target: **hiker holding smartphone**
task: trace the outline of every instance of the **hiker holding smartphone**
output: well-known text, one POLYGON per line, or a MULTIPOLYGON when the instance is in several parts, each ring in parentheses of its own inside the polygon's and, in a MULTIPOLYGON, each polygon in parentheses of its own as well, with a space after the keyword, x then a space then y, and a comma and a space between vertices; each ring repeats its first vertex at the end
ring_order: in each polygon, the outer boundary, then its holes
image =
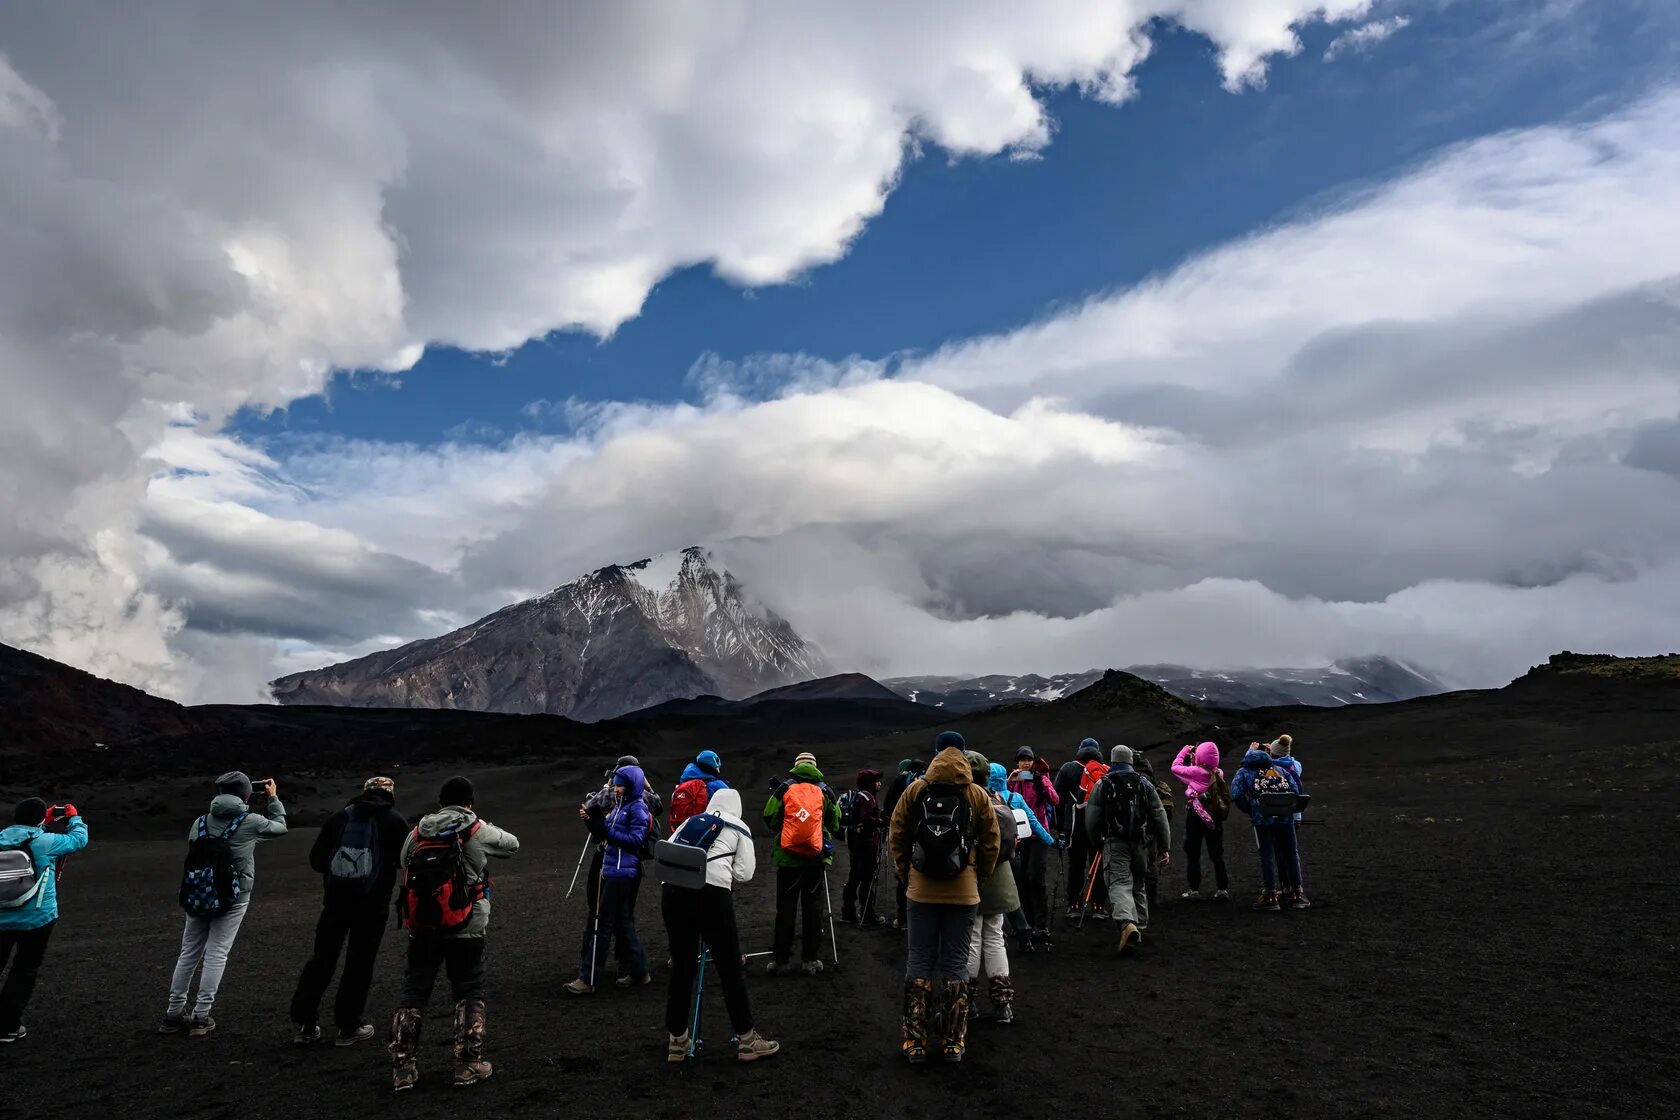
POLYGON ((37 975, 58 916, 57 874, 61 859, 83 849, 88 843, 88 829, 73 805, 51 806, 67 825, 61 835, 45 830, 50 808, 43 799, 31 797, 16 804, 13 824, 0 832, 0 969, 9 969, 0 992, 0 1044, 21 1041, 27 1033, 21 1018, 34 989, 37 975))

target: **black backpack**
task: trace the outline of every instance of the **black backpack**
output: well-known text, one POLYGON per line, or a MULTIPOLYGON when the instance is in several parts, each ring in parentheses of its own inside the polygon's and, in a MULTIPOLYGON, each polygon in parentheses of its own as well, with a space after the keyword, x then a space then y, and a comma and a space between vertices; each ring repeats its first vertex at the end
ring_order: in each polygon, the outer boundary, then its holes
POLYGON ((326 890, 332 896, 346 899, 366 896, 372 892, 380 880, 380 857, 379 830, 374 810, 362 805, 346 806, 346 819, 338 846, 329 860, 326 876, 326 890))
POLYGON ((911 811, 911 864, 920 873, 933 879, 955 879, 968 867, 974 836, 971 808, 964 788, 950 783, 930 781, 918 795, 911 811))
POLYGON ((1131 845, 1142 840, 1146 832, 1148 814, 1144 802, 1143 792, 1145 779, 1134 771, 1112 771, 1101 780, 1104 839, 1131 845))
POLYGON ((215 918, 227 913, 240 900, 241 888, 239 877, 233 867, 230 839, 249 814, 240 813, 220 835, 208 832, 208 817, 201 817, 198 822, 196 834, 190 841, 184 864, 179 897, 180 905, 188 915, 201 918, 215 918))

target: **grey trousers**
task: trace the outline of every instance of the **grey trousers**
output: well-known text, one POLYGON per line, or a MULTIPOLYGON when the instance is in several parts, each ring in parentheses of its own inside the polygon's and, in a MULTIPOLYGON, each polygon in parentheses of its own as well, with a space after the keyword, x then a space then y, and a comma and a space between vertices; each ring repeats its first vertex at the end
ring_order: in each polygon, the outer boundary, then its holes
POLYGON ((1117 922, 1133 922, 1142 927, 1147 925, 1149 920, 1149 907, 1147 891, 1147 877, 1149 869, 1149 844, 1141 842, 1133 846, 1111 842, 1104 847, 1104 879, 1108 888, 1110 916, 1117 922))
POLYGON ((977 921, 978 905, 927 904, 909 900, 907 905, 908 947, 906 979, 952 980, 968 980, 973 926, 977 921))
POLYGON ((228 912, 215 918, 186 917, 179 956, 173 975, 166 1013, 173 1018, 181 1016, 186 1008, 194 974, 203 965, 193 1017, 206 1017, 213 1007, 232 947, 248 906, 250 894, 246 892, 228 912))

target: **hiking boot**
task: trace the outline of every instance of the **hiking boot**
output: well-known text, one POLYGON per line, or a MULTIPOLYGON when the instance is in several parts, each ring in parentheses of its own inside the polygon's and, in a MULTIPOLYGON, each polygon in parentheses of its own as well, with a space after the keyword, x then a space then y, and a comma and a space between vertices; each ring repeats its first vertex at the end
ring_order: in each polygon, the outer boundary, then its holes
POLYGON ((186 1029, 187 1021, 185 1016, 171 1016, 166 1014, 162 1019, 158 1028, 158 1033, 167 1035, 180 1034, 186 1029))
POLYGON ((388 1049, 392 1062, 393 1090, 399 1092, 413 1089, 419 1078, 416 1057, 422 1023, 422 1011, 416 1008, 403 1008, 393 1013, 388 1049))
POLYGON ((774 976, 790 976, 796 971, 795 966, 789 961, 779 961, 771 960, 765 970, 767 975, 774 976))
POLYGON ((737 1057, 739 1061, 748 1062, 773 1056, 779 1052, 779 1043, 766 1039, 756 1028, 740 1036, 737 1041, 737 1057))
POLYGON ((0 1044, 8 1044, 17 1042, 25 1038, 28 1034, 26 1027, 20 1023, 14 1030, 4 1033, 0 1033, 0 1044))
POLYGON ((189 1037, 204 1037, 215 1031, 217 1025, 213 1017, 206 1015, 204 1016, 195 1016, 191 1021, 188 1031, 189 1037))
POLYGON ((886 924, 884 919, 877 915, 869 914, 863 917, 859 924, 861 928, 879 928, 886 924))
POLYGON ((1008 1025, 1014 1023, 1014 1016, 1012 1004, 1006 1004, 995 1009, 992 1021, 998 1025, 1008 1025))
POLYGON ((615 982, 616 988, 627 989, 637 986, 645 986, 651 983, 651 973, 645 973, 640 976, 621 975, 615 982))
POLYGON ((487 1079, 492 1075, 492 1065, 482 1057, 482 1052, 486 1030, 486 1018, 485 1005, 482 999, 475 998, 456 1003, 455 1011, 455 1064, 454 1083, 455 1087, 465 1087, 487 1079))
POLYGON ((989 979, 989 993, 993 1011, 993 1022, 1006 1026, 1014 1021, 1012 1005, 1014 996, 1014 989, 1009 976, 994 976, 989 979))
POLYGON ((929 1003, 933 992, 933 981, 925 979, 911 979, 904 982, 904 1005, 902 1025, 903 1051, 910 1064, 921 1064, 927 1061, 928 1024, 929 1003))
POLYGON ((1275 891, 1263 891, 1255 903, 1251 905, 1250 909, 1256 911, 1277 912, 1281 909, 1279 892, 1275 891))
POLYGON ((943 996, 945 1028, 941 1056, 947 1062, 961 1062, 965 1053, 970 1006, 969 984, 965 981, 948 980, 944 982, 943 996))
POLYGON ((1048 928, 1039 928, 1032 931, 1032 939, 1035 947, 1041 951, 1048 951, 1051 947, 1051 936, 1048 928))
POLYGON ((577 996, 592 994, 594 990, 594 986, 579 978, 563 986, 565 992, 577 996))
POLYGON ((1201 899, 1200 890, 1194 889, 1184 891, 1180 896, 1180 901, 1197 901, 1201 899))
POLYGON ((1304 910, 1310 908, 1311 904, 1304 894, 1304 890, 1297 888, 1289 893, 1286 904, 1288 910, 1304 910))
POLYGON ((1214 892, 1213 899, 1216 901, 1229 901, 1230 897, 1230 893, 1228 889, 1220 888, 1214 892))
POLYGON ((805 961, 802 966, 803 973, 807 976, 817 976, 823 972, 824 966, 822 960, 817 960, 805 961))
POLYGON ((684 1031, 681 1035, 668 1035, 667 1058, 668 1063, 681 1063, 687 1059, 690 1043, 690 1035, 688 1031, 684 1031))
POLYGON ((373 1038, 376 1032, 374 1026, 368 1023, 363 1023, 350 1032, 340 1030, 334 1041, 335 1047, 348 1047, 373 1038))
POLYGON ((1076 920, 1080 917, 1081 913, 1080 907, 1076 906, 1069 906, 1064 917, 1069 920, 1076 920))
POLYGON ((298 1046, 305 1046, 312 1045, 320 1041, 322 1034, 321 1028, 316 1024, 296 1024, 291 1044, 298 1046))
POLYGON ((1122 927, 1118 948, 1120 955, 1131 955, 1142 941, 1142 932, 1134 922, 1125 922, 1122 927))

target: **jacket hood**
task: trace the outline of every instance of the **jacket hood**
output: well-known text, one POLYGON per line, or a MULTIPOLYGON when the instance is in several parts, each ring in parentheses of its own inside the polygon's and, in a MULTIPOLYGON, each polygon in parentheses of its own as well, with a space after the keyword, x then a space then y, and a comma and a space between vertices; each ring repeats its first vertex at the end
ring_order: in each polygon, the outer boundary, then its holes
POLYGON ((476 815, 472 810, 457 806, 447 806, 423 817, 416 829, 422 837, 435 837, 446 831, 466 827, 477 819, 476 815))
POLYGON ((870 768, 863 768, 856 773, 856 788, 869 791, 881 781, 882 775, 880 771, 870 768))
POLYGON ((32 825, 12 824, 0 830, 0 843, 9 844, 20 844, 44 833, 40 825, 32 825))
POLYGON ((1204 742, 1196 747, 1194 754, 1195 764, 1211 772, 1219 767, 1220 755, 1218 746, 1211 742, 1204 742))
POLYGON ((212 801, 210 807, 210 815, 219 819, 231 820, 239 815, 248 811, 247 803, 233 794, 219 794, 212 801))
POLYGON ((947 747, 935 756, 923 777, 929 782, 941 782, 961 786, 966 786, 972 784, 971 768, 964 752, 958 747, 947 747))
POLYGON ((1080 744, 1075 758, 1082 762, 1091 761, 1100 761, 1102 754, 1100 746, 1096 740, 1091 738, 1085 738, 1080 744))
POLYGON ((639 766, 627 765, 617 769, 614 775, 615 779, 622 781, 626 788, 626 801, 640 800, 646 787, 646 779, 643 771, 639 766))
POLYGON ((731 788, 726 788, 720 790, 709 798, 705 811, 726 814, 738 819, 742 818, 743 807, 740 792, 731 788))
POLYGON ((699 753, 693 762, 698 768, 715 777, 721 776, 721 759, 715 752, 707 750, 699 753))
POLYGON ((818 767, 809 763, 797 763, 788 772, 791 777, 807 781, 824 782, 824 776, 818 767))
POLYGON ((1008 772, 1002 764, 993 762, 989 767, 988 788, 994 792, 1006 792, 1008 772))
POLYGON ((1242 768, 1255 770, 1262 769, 1270 765, 1273 761, 1269 753, 1264 748, 1255 748, 1247 750, 1242 761, 1242 768))
POLYGON ((717 775, 704 770, 696 761, 686 764, 679 778, 679 782, 685 782, 693 780, 700 780, 709 782, 716 779, 717 775))

